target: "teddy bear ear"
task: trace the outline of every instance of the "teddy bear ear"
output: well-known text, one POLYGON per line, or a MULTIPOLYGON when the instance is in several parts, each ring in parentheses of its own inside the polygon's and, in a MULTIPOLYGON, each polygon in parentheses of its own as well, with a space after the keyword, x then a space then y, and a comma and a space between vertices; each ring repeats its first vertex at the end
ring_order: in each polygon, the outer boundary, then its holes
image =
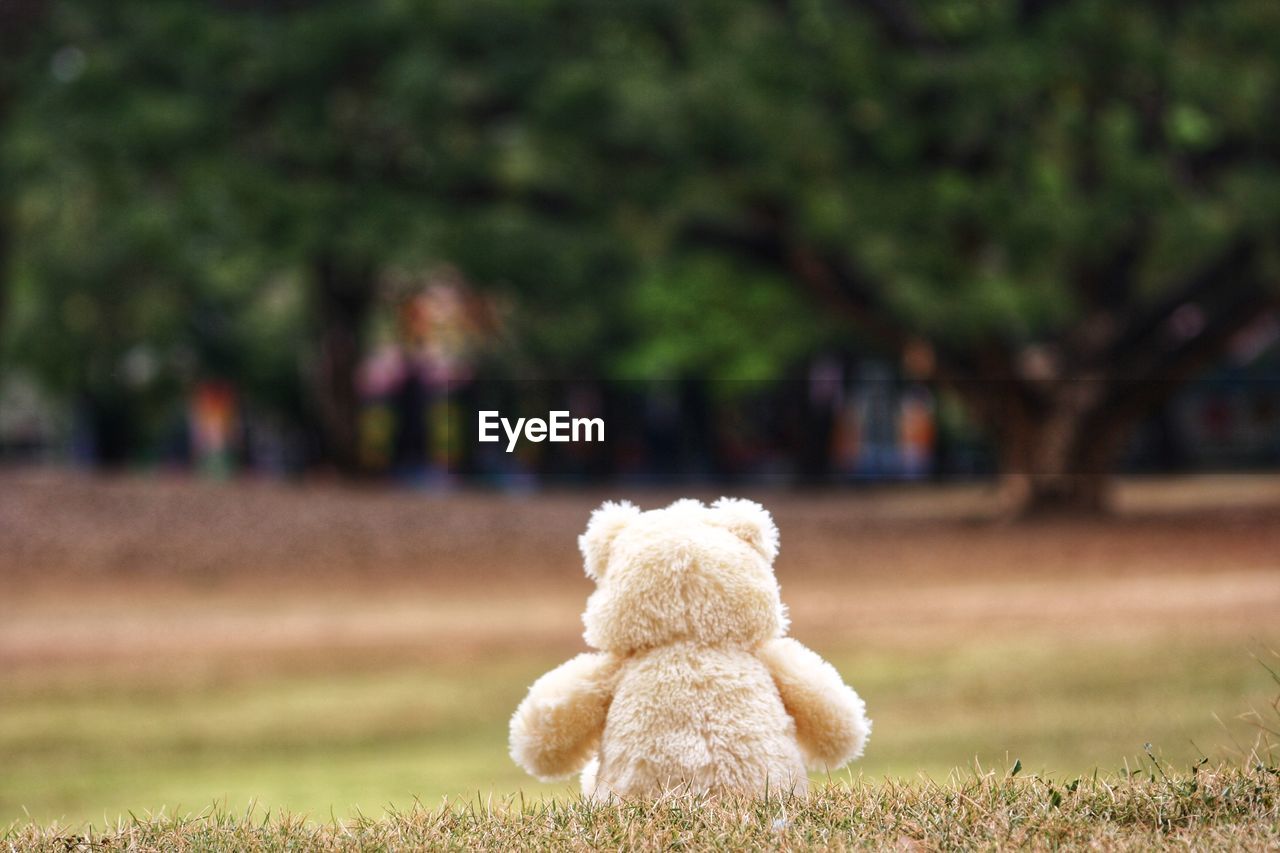
POLYGON ((713 519, 752 546, 771 562, 777 557, 779 544, 779 533, 770 513, 763 506, 751 500, 722 497, 711 506, 713 519))
POLYGON ((625 500, 620 502, 606 501, 592 513, 586 531, 578 538, 579 547, 584 559, 585 572, 591 579, 598 579, 603 573, 608 561, 610 549, 615 538, 641 512, 636 506, 625 500))

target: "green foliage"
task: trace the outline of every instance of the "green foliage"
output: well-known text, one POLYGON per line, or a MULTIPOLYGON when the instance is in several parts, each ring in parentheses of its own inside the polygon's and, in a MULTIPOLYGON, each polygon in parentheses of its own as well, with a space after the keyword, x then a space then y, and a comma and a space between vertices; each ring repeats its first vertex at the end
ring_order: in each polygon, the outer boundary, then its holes
POLYGON ((779 223, 794 243, 853 259, 875 285, 876 308, 913 332, 966 347, 990 339, 1018 343, 1054 339, 1099 303, 1144 304, 1243 234, 1269 239, 1280 224, 1280 8, 1270 0, 1232 0, 1216 4, 959 2, 856 4, 819 0, 791 4, 651 1, 616 7, 581 0, 268 4, 61 0, 37 40, 0 152, 19 245, 3 353, 68 389, 108 384, 122 353, 142 342, 199 371, 279 385, 304 347, 310 273, 320 258, 374 271, 449 262, 515 304, 512 368, 535 373, 698 371, 772 375, 831 338, 825 306, 749 257, 718 263, 686 240, 690 222, 779 223), (1131 295, 1097 274, 1130 244, 1142 245, 1131 295))
POLYGON ((629 294, 628 314, 638 325, 655 331, 641 338, 618 364, 621 374, 636 378, 700 376, 732 380, 747 380, 776 377, 824 344, 833 345, 841 341, 839 325, 814 312, 811 305, 774 275, 713 256, 691 256, 655 269, 635 283, 629 294))
POLYGON ((696 13, 671 16, 688 58, 668 92, 673 122, 689 136, 671 165, 679 180, 663 187, 707 216, 739 216, 759 205, 782 211, 801 240, 856 257, 885 288, 884 299, 906 324, 935 337, 967 341, 990 335, 1022 341, 1051 337, 1084 311, 1076 275, 1088 265, 1102 265, 1141 229, 1153 245, 1137 273, 1147 291, 1156 291, 1204 262, 1234 236, 1247 232, 1265 239, 1280 223, 1280 171, 1274 156, 1280 136, 1279 10, 1266 1, 1184 6, 1079 2, 1051 5, 1030 22, 1019 17, 1019 3, 920 3, 920 27, 935 34, 929 45, 891 47, 864 6, 820 2, 803 7, 753 6, 749 11, 698 3, 696 13))

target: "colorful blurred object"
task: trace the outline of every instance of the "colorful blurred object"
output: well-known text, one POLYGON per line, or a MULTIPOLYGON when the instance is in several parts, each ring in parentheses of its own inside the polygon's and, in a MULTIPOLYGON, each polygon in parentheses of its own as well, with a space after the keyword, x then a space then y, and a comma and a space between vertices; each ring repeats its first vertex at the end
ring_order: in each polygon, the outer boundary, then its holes
POLYGON ((233 471, 233 455, 236 449, 238 421, 237 402, 233 388, 226 382, 206 381, 198 384, 194 391, 190 410, 192 454, 197 469, 207 476, 224 479, 233 471))

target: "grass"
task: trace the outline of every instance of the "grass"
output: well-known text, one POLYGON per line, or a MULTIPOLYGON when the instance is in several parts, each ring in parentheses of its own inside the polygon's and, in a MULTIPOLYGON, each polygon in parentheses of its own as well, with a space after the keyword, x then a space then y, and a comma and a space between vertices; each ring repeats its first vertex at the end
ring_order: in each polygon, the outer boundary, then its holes
MULTIPOLYGON (((565 794, 573 787, 540 785, 522 774, 505 753, 507 716, 531 680, 558 660, 542 655, 420 667, 399 662, 370 668, 351 662, 322 671, 209 674, 192 683, 175 675, 79 673, 61 680, 32 674, 0 684, 0 822, 21 818, 101 825, 131 811, 194 808, 218 799, 237 811, 252 801, 314 817, 345 816, 450 797, 565 794)), ((1059 775, 1119 770, 1152 742, 1164 762, 1183 768, 1251 737, 1251 727, 1235 718, 1249 706, 1263 707, 1274 685, 1240 642, 1178 641, 1163 636, 1118 646, 1112 642, 963 643, 947 649, 830 652, 831 658, 868 699, 877 730, 866 758, 854 767, 863 778, 930 776, 944 780, 955 767, 1002 767, 1019 760, 1030 771, 1059 775)))
POLYGON ((578 799, 476 801, 430 808, 418 805, 380 817, 313 822, 296 815, 210 809, 197 815, 132 817, 88 833, 35 824, 16 826, 0 837, 15 849, 57 851, 102 849, 159 850, 457 849, 462 850, 563 849, 748 849, 801 848, 928 849, 1101 847, 1109 850, 1198 849, 1272 849, 1280 843, 1280 770, 1264 765, 1171 775, 1154 762, 1128 775, 1061 780, 987 773, 943 782, 830 784, 806 799, 778 798, 744 801, 716 801, 676 796, 654 803, 595 804, 578 799))
POLYGON ((866 699, 876 728, 867 754, 848 776, 824 779, 808 801, 591 806, 574 799, 573 784, 539 786, 506 756, 506 719, 533 679, 581 649, 579 614, 588 590, 572 542, 599 496, 568 494, 522 501, 471 494, 438 498, 139 481, 11 482, 0 480, 0 544, 0 847, 66 850, 85 844, 155 848, 327 847, 806 846, 927 847, 1088 844, 1110 848, 1277 846, 1275 762, 1244 762, 1259 721, 1240 718, 1252 707, 1270 711, 1276 683, 1249 653, 1279 646, 1280 480, 1268 480, 1236 502, 1235 483, 1142 486, 1126 515, 1103 523, 997 527, 968 521, 981 494, 925 491, 861 496, 762 495, 785 533, 778 571, 796 637, 829 658, 866 699))

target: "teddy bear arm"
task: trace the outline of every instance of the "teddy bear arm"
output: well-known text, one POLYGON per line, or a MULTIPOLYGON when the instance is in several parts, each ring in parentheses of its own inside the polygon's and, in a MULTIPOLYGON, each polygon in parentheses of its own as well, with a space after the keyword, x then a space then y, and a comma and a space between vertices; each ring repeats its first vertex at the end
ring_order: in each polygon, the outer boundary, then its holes
POLYGON ((866 719, 864 703, 854 690, 845 684, 838 672, 818 655, 793 639, 783 638, 770 641, 761 647, 758 654, 769 670, 787 711, 795 721, 798 741, 807 763, 814 769, 835 769, 856 758, 861 754, 870 730, 870 722, 866 719))
POLYGON ((513 759, 530 774, 546 782, 564 778, 582 769, 598 749, 620 664, 614 656, 598 653, 583 653, 538 678, 516 711, 510 723, 510 751, 513 759))

